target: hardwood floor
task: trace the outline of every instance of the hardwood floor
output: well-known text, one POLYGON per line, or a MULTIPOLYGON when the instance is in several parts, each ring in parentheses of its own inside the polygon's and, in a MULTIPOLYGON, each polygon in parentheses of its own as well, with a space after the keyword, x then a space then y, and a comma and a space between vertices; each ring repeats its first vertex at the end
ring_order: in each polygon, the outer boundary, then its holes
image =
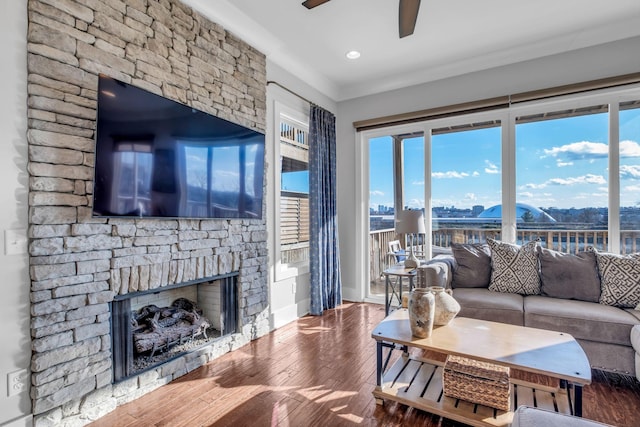
MULTIPOLYGON (((113 426, 267 426, 413 426, 442 427, 463 425, 403 405, 387 402, 382 406, 376 405, 371 393, 375 386, 375 343, 370 334, 377 323, 384 318, 384 306, 364 303, 345 303, 340 308, 326 312, 322 317, 307 316, 285 326, 184 376, 179 379, 113 411, 90 425, 94 427, 113 426)), ((640 410, 640 383, 631 377, 607 374, 595 371, 592 385, 584 387, 584 417, 624 427, 638 426, 640 410)))

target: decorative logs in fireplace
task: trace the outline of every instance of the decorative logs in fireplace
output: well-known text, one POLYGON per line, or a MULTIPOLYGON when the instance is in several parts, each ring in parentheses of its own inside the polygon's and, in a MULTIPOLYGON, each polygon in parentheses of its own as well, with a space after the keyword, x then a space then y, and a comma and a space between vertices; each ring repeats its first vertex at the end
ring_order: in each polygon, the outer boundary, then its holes
POLYGON ((111 324, 113 375, 113 382, 116 383, 203 347, 222 337, 239 332, 238 272, 230 273, 128 294, 117 295, 111 303, 111 324))
POLYGON ((131 322, 134 350, 138 354, 148 354, 152 357, 158 352, 166 351, 175 345, 181 344, 202 335, 207 338, 207 330, 211 325, 210 321, 204 317, 201 309, 192 301, 185 298, 178 298, 168 307, 158 307, 154 305, 147 305, 131 314, 131 322))

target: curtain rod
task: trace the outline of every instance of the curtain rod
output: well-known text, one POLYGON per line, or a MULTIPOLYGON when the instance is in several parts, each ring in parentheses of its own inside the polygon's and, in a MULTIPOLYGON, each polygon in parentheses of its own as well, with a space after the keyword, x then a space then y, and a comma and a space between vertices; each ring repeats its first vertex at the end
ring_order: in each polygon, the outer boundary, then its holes
POLYGON ((317 105, 304 97, 295 92, 279 83, 276 81, 269 80, 266 84, 268 85, 271 84, 277 85, 279 87, 295 96, 308 103, 311 105, 317 105))

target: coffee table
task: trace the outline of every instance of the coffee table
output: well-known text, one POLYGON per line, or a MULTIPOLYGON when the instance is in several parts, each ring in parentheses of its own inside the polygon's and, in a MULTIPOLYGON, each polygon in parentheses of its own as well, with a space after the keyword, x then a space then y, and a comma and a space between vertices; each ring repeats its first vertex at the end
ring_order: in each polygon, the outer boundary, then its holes
POLYGON ((591 369, 584 351, 571 335, 564 333, 460 317, 453 319, 448 325, 435 327, 430 337, 423 339, 413 337, 410 330, 407 309, 399 309, 387 316, 372 332, 377 348, 377 386, 373 393, 378 404, 391 400, 473 426, 508 426, 512 422, 514 410, 521 404, 578 416, 582 416, 582 387, 591 383, 591 369), (511 411, 503 411, 444 396, 442 390, 443 362, 424 358, 409 354, 409 347, 450 355, 456 355, 506 366, 521 371, 544 375, 558 380, 557 386, 540 385, 511 378, 511 411), (392 353, 395 349, 401 349, 403 353, 392 366, 388 366, 392 353), (385 348, 390 349, 385 359, 383 354, 385 348))

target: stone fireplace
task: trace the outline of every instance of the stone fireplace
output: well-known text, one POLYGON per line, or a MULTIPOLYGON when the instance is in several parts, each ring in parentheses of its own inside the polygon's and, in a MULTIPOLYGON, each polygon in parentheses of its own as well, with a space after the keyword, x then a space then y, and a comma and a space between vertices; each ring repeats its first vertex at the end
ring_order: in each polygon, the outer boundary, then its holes
POLYGON ((112 358, 114 377, 116 383, 149 370, 213 343, 217 339, 238 332, 238 309, 237 272, 228 275, 213 277, 116 297, 110 304, 111 320, 112 358))
POLYGON ((32 360, 31 371, 33 413, 36 426, 83 425, 126 403, 268 332, 268 288, 266 219, 237 220, 143 219, 93 218, 91 214, 98 73, 104 74, 243 125, 264 132, 266 107, 266 61, 264 55, 177 0, 29 0, 28 59, 29 227, 30 247, 32 360), (114 382, 112 306, 134 294, 142 296, 178 289, 181 285, 233 275, 237 293, 237 330, 160 364, 114 382))

